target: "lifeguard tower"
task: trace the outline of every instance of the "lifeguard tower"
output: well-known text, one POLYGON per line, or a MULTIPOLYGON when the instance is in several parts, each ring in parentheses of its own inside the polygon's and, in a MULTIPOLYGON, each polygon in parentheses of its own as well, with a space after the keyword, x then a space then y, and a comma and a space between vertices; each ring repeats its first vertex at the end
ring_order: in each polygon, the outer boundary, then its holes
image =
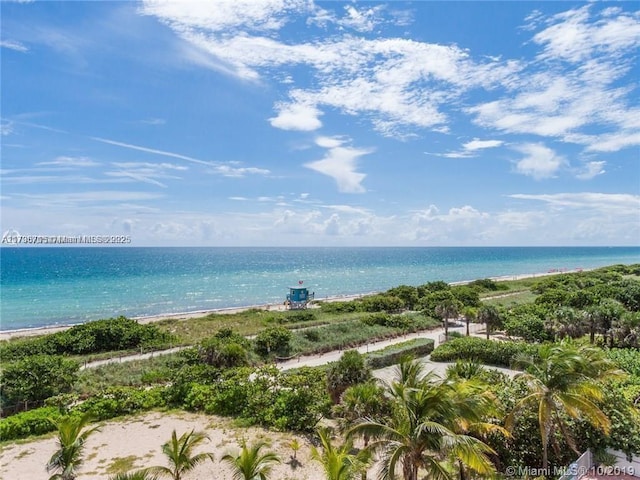
POLYGON ((314 293, 309 293, 307 287, 297 286, 295 287, 290 287, 289 292, 286 297, 286 302, 287 308, 291 310, 306 309, 308 302, 314 299, 314 293))

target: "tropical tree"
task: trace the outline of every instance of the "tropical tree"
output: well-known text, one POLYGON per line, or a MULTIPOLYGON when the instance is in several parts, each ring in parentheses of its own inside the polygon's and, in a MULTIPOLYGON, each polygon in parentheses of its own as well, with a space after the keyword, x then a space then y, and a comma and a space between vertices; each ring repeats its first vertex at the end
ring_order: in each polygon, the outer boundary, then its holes
POLYGON ((57 434, 58 448, 50 459, 46 466, 47 473, 56 472, 48 480, 75 480, 77 473, 83 462, 83 455, 87 438, 93 433, 99 430, 98 426, 87 428, 92 419, 91 414, 87 413, 82 416, 67 416, 63 417, 56 422, 51 421, 57 426, 57 434))
POLYGON ((477 316, 478 321, 486 324, 486 335, 488 340, 490 337, 490 333, 494 330, 500 325, 502 321, 499 310, 495 306, 491 305, 484 305, 479 308, 477 316))
POLYGON ((109 478, 109 480, 156 480, 157 476, 153 475, 150 471, 146 470, 137 470, 139 471, 120 473, 115 475, 109 478))
POLYGON ((231 467, 233 471, 233 480, 267 480, 268 477, 274 464, 280 463, 280 459, 275 453, 271 452, 261 453, 262 448, 266 446, 266 442, 259 442, 249 447, 243 441, 241 451, 238 455, 227 454, 222 457, 222 461, 227 462, 231 467))
POLYGON ((608 434, 610 427, 610 420, 596 404, 603 398, 602 386, 597 380, 623 375, 605 356, 602 351, 592 346, 578 346, 565 340, 558 344, 549 344, 541 346, 539 350, 539 359, 521 356, 516 358, 515 365, 526 370, 515 376, 525 381, 529 393, 517 402, 512 412, 507 416, 506 427, 511 431, 516 420, 516 416, 525 406, 532 405, 538 413, 538 423, 543 452, 543 468, 548 468, 548 449, 550 442, 559 450, 555 434, 558 430, 571 449, 579 454, 567 418, 586 419, 590 424, 608 434))
POLYGON ((207 460, 213 461, 214 457, 212 453, 202 453, 194 454, 194 450, 202 443, 210 438, 203 432, 196 432, 193 430, 184 433, 179 437, 174 429, 171 438, 162 447, 162 451, 167 458, 170 467, 158 466, 149 468, 148 472, 153 475, 162 476, 167 476, 175 480, 181 480, 184 474, 191 471, 198 465, 207 460))
POLYGON ((371 371, 366 362, 365 357, 356 350, 347 350, 338 361, 331 364, 327 372, 327 385, 329 393, 333 402, 338 403, 343 392, 350 386, 368 381, 371 377, 371 371))
POLYGON ((445 339, 448 340, 448 322, 450 318, 455 318, 458 316, 462 303, 458 300, 455 297, 451 292, 445 292, 447 295, 442 298, 435 307, 435 313, 443 322, 445 333, 445 339))
POLYGON ((477 308, 472 306, 468 306, 463 308, 462 314, 465 320, 466 326, 466 336, 470 336, 469 326, 470 328, 470 323, 476 320, 478 312, 477 308))
POLYGON ((379 420, 365 419, 347 432, 348 438, 358 435, 368 435, 373 439, 366 449, 378 455, 382 463, 380 478, 384 480, 396 479, 397 470, 401 470, 404 480, 417 480, 419 471, 427 470, 429 477, 437 480, 453 478, 446 462, 452 457, 479 474, 488 474, 495 471, 487 455, 495 452, 482 441, 462 432, 464 427, 481 421, 484 403, 478 403, 466 398, 453 382, 441 379, 431 372, 424 374, 419 362, 411 361, 400 366, 399 372, 405 377, 390 384, 388 389, 393 401, 392 414, 379 420))
POLYGON ((355 480, 359 474, 365 472, 370 458, 367 451, 363 450, 355 454, 351 453, 353 446, 352 440, 347 439, 341 446, 333 446, 330 429, 326 428, 321 428, 317 431, 322 449, 320 450, 313 446, 311 452, 312 459, 318 462, 322 465, 326 480, 355 480))
MULTIPOLYGON (((378 418, 390 414, 390 403, 385 394, 385 389, 373 381, 349 387, 342 395, 341 403, 334 407, 334 415, 338 417, 338 422, 342 431, 346 431, 363 418, 378 418)), ((368 445, 369 437, 364 435, 364 447, 368 445)))

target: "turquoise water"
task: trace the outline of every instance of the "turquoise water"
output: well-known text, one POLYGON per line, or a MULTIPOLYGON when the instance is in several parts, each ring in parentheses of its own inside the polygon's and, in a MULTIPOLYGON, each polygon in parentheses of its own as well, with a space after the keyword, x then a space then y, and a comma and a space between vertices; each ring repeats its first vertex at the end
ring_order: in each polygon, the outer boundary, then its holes
POLYGON ((0 248, 0 330, 7 330, 77 323, 120 315, 133 317, 283 302, 289 286, 303 282, 318 298, 381 291, 401 284, 418 285, 437 280, 452 282, 490 277, 537 273, 560 269, 592 268, 620 263, 627 264, 640 263, 640 247, 554 247, 348 248, 77 248, 0 248))

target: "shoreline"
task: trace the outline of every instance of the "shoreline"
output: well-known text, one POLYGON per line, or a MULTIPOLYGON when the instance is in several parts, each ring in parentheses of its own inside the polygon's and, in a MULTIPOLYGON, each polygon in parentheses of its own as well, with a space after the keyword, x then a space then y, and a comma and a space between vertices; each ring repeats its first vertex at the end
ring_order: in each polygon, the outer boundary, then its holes
MULTIPOLYGON (((275 304, 264 304, 233 307, 226 307, 208 310, 202 310, 132 317, 130 318, 144 324, 154 323, 164 320, 186 320, 203 317, 213 314, 234 314, 253 309, 258 309, 268 311, 285 311, 284 302, 275 304)), ((54 325, 8 330, 0 330, 0 341, 51 334, 66 330, 89 321, 72 324, 54 325)), ((487 278, 496 282, 520 280, 569 273, 575 273, 592 270, 578 267, 570 269, 555 269, 545 272, 514 275, 505 275, 487 278)), ((382 292, 374 291, 369 293, 336 295, 315 300, 324 302, 349 301, 382 292)), ((467 280, 448 283, 453 286, 467 284, 476 280, 467 280)))

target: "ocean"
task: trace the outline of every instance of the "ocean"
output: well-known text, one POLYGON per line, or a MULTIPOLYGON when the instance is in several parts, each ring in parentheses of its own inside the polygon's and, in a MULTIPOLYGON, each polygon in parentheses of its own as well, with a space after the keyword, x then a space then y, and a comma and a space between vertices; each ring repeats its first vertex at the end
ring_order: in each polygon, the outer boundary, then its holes
POLYGON ((616 264, 640 263, 640 247, 422 247, 260 248, 225 248, 57 247, 42 248, 4 247, 0 249, 0 331, 82 323, 87 321, 118 316, 138 317, 277 303, 283 302, 290 286, 302 284, 315 293, 316 299, 381 291, 401 284, 418 285, 437 280, 456 282, 482 278, 541 273, 557 270, 587 269, 616 264))

